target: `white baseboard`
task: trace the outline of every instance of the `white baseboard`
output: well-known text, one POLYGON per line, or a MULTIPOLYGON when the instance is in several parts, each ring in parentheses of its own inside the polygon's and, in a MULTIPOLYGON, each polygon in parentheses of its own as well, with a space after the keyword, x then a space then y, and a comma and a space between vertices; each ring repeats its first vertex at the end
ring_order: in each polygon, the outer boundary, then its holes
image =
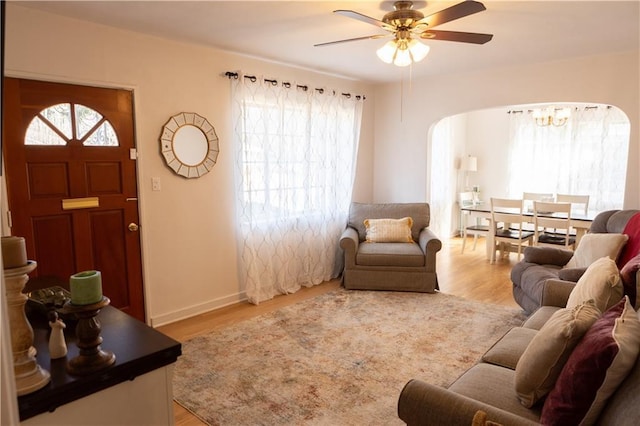
POLYGON ((213 300, 176 311, 150 318, 150 326, 155 328, 188 318, 217 309, 247 300, 245 291, 213 300))

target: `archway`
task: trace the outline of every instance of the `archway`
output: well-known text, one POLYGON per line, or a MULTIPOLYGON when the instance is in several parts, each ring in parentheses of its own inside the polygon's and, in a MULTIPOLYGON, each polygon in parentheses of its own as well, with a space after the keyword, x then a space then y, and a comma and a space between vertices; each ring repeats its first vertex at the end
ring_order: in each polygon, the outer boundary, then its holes
POLYGON ((625 113, 615 106, 590 103, 573 103, 559 102, 551 104, 514 105, 473 111, 444 118, 435 125, 431 137, 430 168, 431 210, 443 213, 440 235, 445 238, 456 233, 457 226, 455 202, 459 192, 472 187, 479 188, 481 202, 491 197, 520 197, 523 191, 561 193, 588 193, 593 198, 589 208, 598 211, 623 207, 630 136, 630 123, 625 113), (534 114, 550 106, 555 110, 570 109, 571 115, 564 124, 537 125, 534 114), (477 171, 466 172, 460 169, 460 159, 469 155, 477 157, 477 171), (452 174, 456 185, 433 184, 452 174), (447 215, 447 207, 443 203, 450 205, 453 212, 447 215), (437 191, 449 190, 448 197, 437 191), (443 145, 449 148, 443 151, 443 145))

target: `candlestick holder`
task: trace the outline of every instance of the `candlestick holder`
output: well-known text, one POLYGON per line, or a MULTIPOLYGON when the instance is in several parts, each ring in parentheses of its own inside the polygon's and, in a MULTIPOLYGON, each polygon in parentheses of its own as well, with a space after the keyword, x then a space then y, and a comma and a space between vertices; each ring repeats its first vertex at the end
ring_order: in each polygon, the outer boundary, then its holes
POLYGON ((28 274, 37 268, 36 261, 28 261, 26 265, 18 267, 4 269, 7 305, 9 318, 17 395, 21 396, 31 393, 44 387, 50 382, 50 373, 38 365, 35 358, 36 352, 33 346, 34 336, 33 329, 27 319, 25 312, 25 305, 28 298, 22 291, 29 279, 28 274))
POLYGON ((103 296, 101 301, 88 305, 75 305, 70 302, 65 303, 64 307, 66 312, 74 313, 78 319, 75 330, 77 339, 76 343, 79 349, 79 354, 68 362, 67 367, 68 373, 74 375, 86 375, 107 368, 115 363, 116 357, 113 352, 102 350, 100 346, 103 340, 101 336, 101 326, 97 316, 101 309, 110 304, 110 299, 103 296))

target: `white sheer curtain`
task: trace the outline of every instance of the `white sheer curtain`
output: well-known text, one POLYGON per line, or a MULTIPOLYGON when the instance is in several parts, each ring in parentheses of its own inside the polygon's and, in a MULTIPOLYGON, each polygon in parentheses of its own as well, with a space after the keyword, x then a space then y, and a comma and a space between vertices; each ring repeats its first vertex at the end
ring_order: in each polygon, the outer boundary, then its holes
POLYGON ((521 197, 523 192, 542 192, 584 195, 590 195, 589 209, 596 211, 622 208, 624 199, 630 131, 629 120, 622 111, 614 107, 602 106, 572 107, 570 120, 563 126, 538 126, 529 111, 516 112, 512 111, 510 117, 510 145, 508 191, 510 197, 521 197))
POLYGON ((267 81, 261 78, 245 78, 241 75, 236 79, 232 79, 232 102, 234 126, 236 200, 239 247, 239 273, 249 301, 256 304, 280 294, 292 293, 304 286, 312 286, 338 276, 340 269, 338 240, 345 226, 351 199, 362 112, 362 101, 356 96, 345 96, 340 93, 267 81))
POLYGON ((454 212, 456 179, 453 155, 453 137, 452 117, 447 117, 438 122, 433 131, 432 138, 430 169, 430 229, 443 240, 447 240, 452 234, 452 223, 456 223, 453 217, 454 212))

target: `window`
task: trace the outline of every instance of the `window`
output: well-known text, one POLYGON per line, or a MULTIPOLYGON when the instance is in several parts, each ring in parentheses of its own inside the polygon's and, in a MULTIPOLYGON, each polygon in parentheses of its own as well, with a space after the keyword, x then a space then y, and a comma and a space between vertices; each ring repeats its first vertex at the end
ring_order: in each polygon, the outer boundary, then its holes
POLYGON ((521 197, 523 192, 544 192, 583 195, 590 195, 590 210, 599 211, 623 208, 630 133, 630 123, 625 114, 617 108, 604 105, 595 106, 573 106, 568 122, 562 126, 539 126, 528 111, 510 115, 509 196, 521 197))
POLYGON ((75 140, 80 141, 85 146, 119 146, 118 139, 112 126, 99 112, 80 104, 64 103, 52 106, 43 110, 32 120, 27 129, 25 141, 25 145, 46 145, 50 146, 63 145, 75 140))
POLYGON ((242 167, 243 173, 243 204, 252 204, 251 212, 260 211, 259 215, 245 220, 262 220, 290 218, 333 210, 339 194, 341 171, 334 168, 340 163, 351 161, 353 148, 348 144, 342 147, 324 139, 326 129, 331 126, 332 119, 353 124, 354 109, 338 108, 331 114, 309 105, 286 105, 280 106, 267 103, 259 106, 254 100, 245 104, 244 122, 254 126, 247 127, 243 147, 242 167), (341 161, 341 156, 346 156, 347 161, 341 161))
POLYGON ((337 241, 345 227, 351 197, 360 124, 362 102, 337 93, 321 92, 292 85, 281 85, 263 81, 246 82, 241 78, 232 81, 237 193, 236 203, 239 245, 240 278, 246 288, 247 298, 254 303, 271 298, 277 294, 291 293, 303 286, 315 285, 337 276, 341 268, 337 241))

